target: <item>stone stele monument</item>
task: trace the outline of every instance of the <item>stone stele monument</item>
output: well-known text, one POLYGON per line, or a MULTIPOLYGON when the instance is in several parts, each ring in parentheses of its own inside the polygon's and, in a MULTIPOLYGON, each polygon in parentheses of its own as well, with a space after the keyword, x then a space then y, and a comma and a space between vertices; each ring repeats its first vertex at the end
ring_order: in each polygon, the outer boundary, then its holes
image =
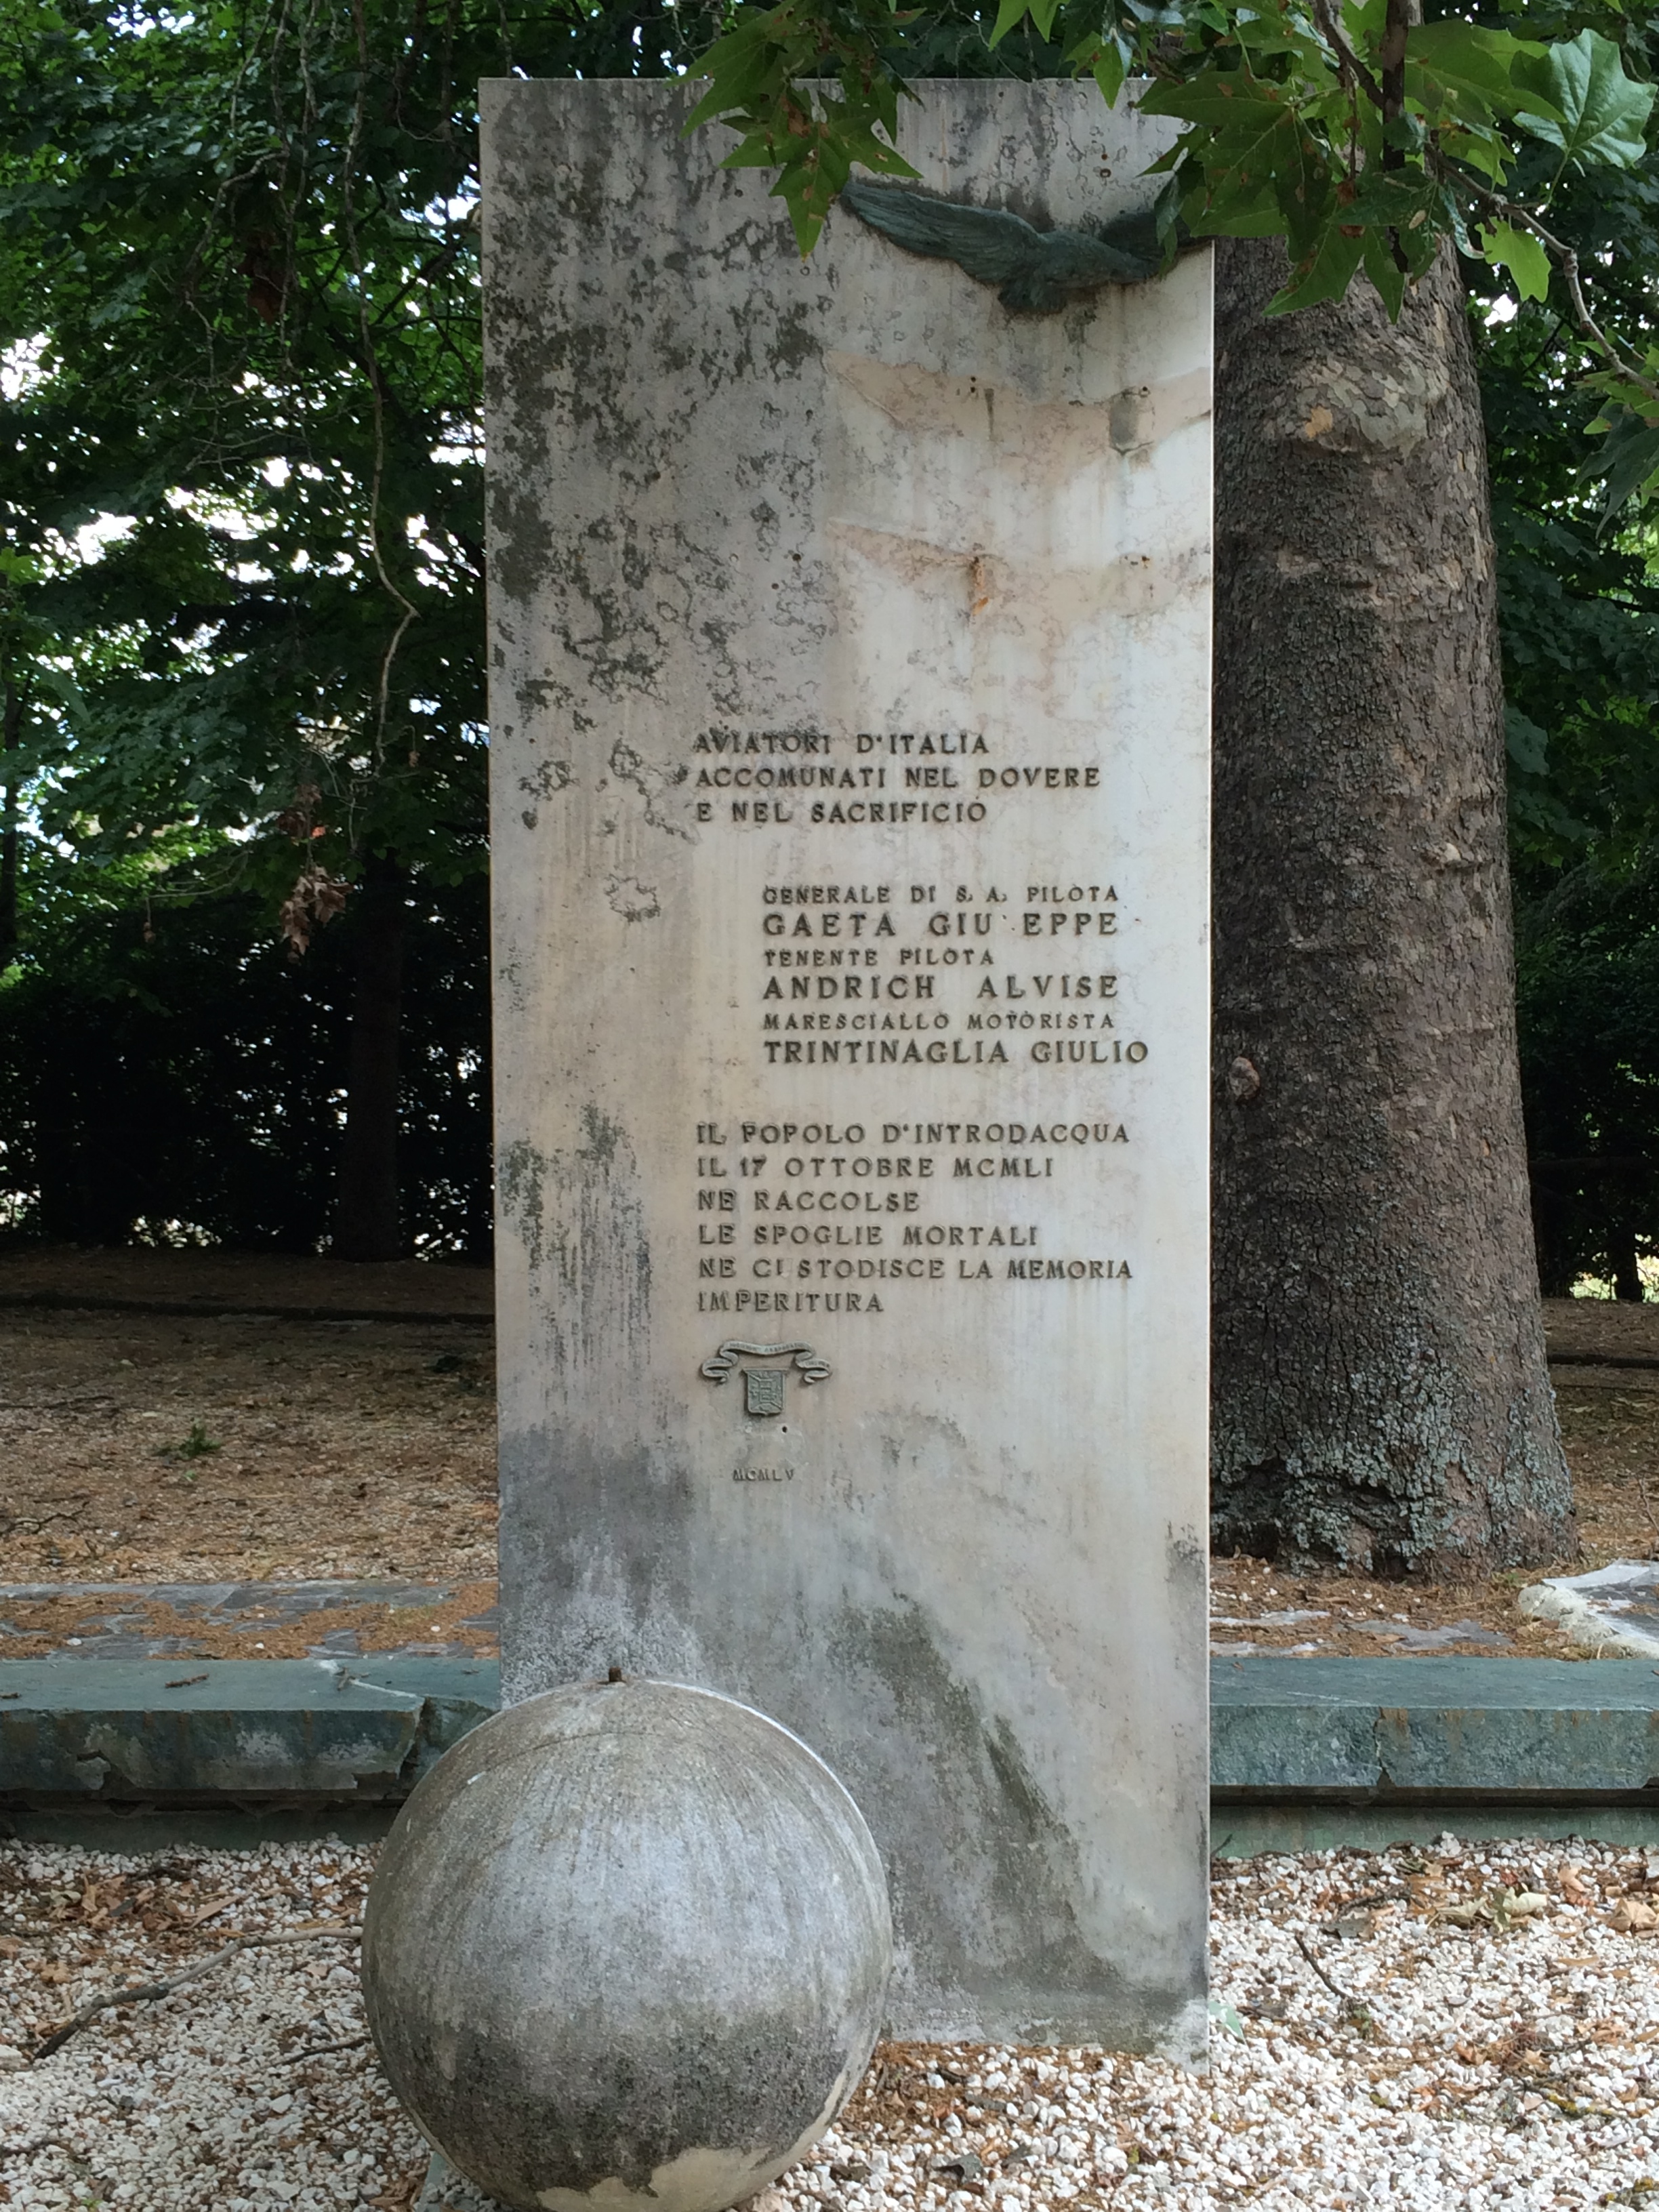
MULTIPOLYGON (((721 169, 729 133, 682 131, 697 88, 672 83, 500 81, 484 88, 504 1681, 508 1700, 617 1668, 719 1690, 775 1716, 842 1776, 872 1826, 891 1882, 897 1956, 889 2026, 898 2034, 1201 2051, 1206 2014, 1206 824, 1211 548, 1211 294, 1206 252, 1147 283, 1012 294, 840 207, 804 263, 764 173, 721 169)), ((1089 233, 1150 204, 1167 127, 1109 110, 1089 85, 945 82, 902 109, 901 146, 933 198, 1089 233)))

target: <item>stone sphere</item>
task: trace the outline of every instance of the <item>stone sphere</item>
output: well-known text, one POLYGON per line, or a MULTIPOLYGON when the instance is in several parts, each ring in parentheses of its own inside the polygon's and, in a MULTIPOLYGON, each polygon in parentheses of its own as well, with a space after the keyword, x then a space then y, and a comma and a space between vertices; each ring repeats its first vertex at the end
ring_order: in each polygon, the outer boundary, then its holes
POLYGON ((879 1856, 858 1808, 830 1769, 799 1738, 732 1698, 681 1685, 635 1679, 561 1687, 495 1715, 453 1747, 411 1794, 383 1850, 368 1902, 362 1967, 368 2016, 386 2074, 420 2129, 463 2175, 516 2212, 723 2212, 793 2164, 832 2121, 866 2067, 878 2029, 892 1958, 889 1904, 879 1856))

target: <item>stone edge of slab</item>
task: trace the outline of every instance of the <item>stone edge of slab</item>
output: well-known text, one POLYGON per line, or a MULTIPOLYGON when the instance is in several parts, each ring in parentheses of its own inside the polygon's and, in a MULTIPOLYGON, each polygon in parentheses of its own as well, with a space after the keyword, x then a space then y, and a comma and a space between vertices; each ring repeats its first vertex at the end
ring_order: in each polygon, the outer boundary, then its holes
POLYGON ((1212 1790, 1289 1796, 1320 1791, 1393 1796, 1450 1793, 1591 1798, 1650 1791, 1659 1809, 1659 1671, 1632 1661, 1259 1658, 1212 1663, 1212 1790))
MULTIPOLYGON (((500 1698, 497 1662, 395 1655, 353 1660, 100 1661, 88 1658, 0 1661, 0 1802, 51 1803, 59 1809, 125 1804, 396 1803, 445 1750, 495 1710, 500 1698)), ((1212 1786, 1219 1802, 1332 1797, 1347 1801, 1480 1796, 1513 1799, 1642 1800, 1659 1812, 1659 1669, 1629 1660, 1330 1659, 1260 1656, 1212 1662, 1212 1786)))
POLYGON ((0 1662, 0 1803, 99 1809, 118 1805, 227 1806, 399 1802, 443 1752, 497 1707, 500 1669, 495 1661, 371 1655, 360 1660, 30 1660, 0 1662))

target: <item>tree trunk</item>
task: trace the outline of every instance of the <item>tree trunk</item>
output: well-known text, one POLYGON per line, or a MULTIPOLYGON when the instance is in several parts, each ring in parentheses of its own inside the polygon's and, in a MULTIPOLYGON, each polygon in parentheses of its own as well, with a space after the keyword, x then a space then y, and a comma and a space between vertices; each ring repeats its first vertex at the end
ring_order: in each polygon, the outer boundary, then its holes
POLYGON ((356 898, 353 1000, 349 1063, 347 1120, 340 1156, 332 1251, 336 1256, 354 1261, 385 1261, 404 1256, 398 1169, 399 1108, 399 1034, 409 884, 405 871, 392 860, 371 856, 356 898))
POLYGON ((1612 1231, 1611 1241, 1615 1299, 1623 1302, 1643 1302, 1646 1294, 1640 1272, 1635 1230, 1626 1223, 1620 1222, 1612 1231))
POLYGON ((1518 1082, 1494 570, 1479 395, 1460 286, 1449 257, 1415 291, 1395 327, 1363 279, 1345 302, 1264 321, 1285 264, 1278 246, 1224 241, 1218 257, 1215 1272, 1213 1500, 1217 1548, 1393 1577, 1462 1576, 1559 1557, 1574 1542, 1570 1492, 1545 1362, 1518 1082))
POLYGON ((15 957, 19 948, 19 869, 20 857, 19 803, 21 795, 11 757, 21 746, 24 703, 22 690, 9 678, 3 685, 3 704, 0 710, 0 971, 3 971, 15 957))

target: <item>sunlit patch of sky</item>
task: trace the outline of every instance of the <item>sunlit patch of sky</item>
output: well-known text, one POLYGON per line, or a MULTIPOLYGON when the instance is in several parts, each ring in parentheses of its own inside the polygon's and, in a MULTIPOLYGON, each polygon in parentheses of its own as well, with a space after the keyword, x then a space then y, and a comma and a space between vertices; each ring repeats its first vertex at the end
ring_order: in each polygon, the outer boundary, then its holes
POLYGON ((421 218, 434 224, 458 223, 470 219, 478 206, 481 196, 479 185, 475 179, 466 179, 454 196, 434 198, 421 212, 421 218))
POLYGON ((1484 312, 1484 319, 1488 326, 1501 325, 1512 321, 1518 313, 1518 302, 1509 295, 1503 295, 1491 301, 1484 312))
POLYGON ((45 381, 43 363, 47 341, 44 334, 15 342, 0 351, 0 397, 9 402, 16 402, 45 381))
POLYGON ((91 566, 101 559, 107 548, 125 537, 135 527, 135 518, 101 513, 69 534, 52 530, 43 532, 40 543, 48 573, 63 573, 78 566, 91 566))
POLYGON ((118 9, 116 12, 123 26, 139 35, 147 35, 155 31, 179 31, 192 27, 198 18, 192 10, 150 9, 141 7, 118 9))
POLYGON ((135 518, 100 513, 95 519, 81 526, 72 541, 76 555, 82 564, 91 565, 101 559, 107 548, 127 536, 135 526, 135 518))
MULTIPOLYGON (((174 486, 165 494, 168 505, 176 512, 188 512, 199 521, 232 538, 251 541, 258 532, 256 521, 231 501, 174 486)), ((269 518, 258 518, 268 526, 269 518)), ((285 471, 287 464, 279 463, 285 471)))

